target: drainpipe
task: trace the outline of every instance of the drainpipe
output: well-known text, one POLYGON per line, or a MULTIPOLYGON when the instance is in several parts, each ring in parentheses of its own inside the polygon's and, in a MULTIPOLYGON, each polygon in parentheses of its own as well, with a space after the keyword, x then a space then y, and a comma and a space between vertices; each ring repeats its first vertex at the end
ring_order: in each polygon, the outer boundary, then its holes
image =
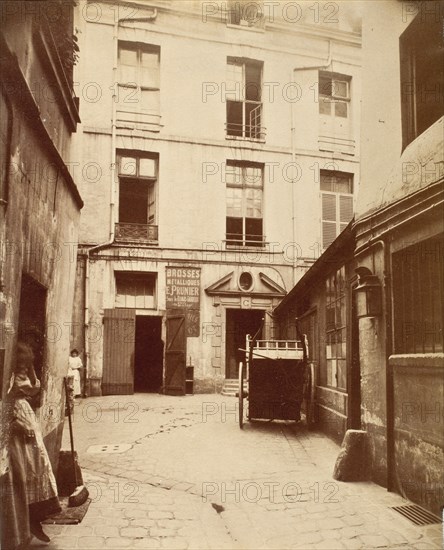
POLYGON ((111 177, 110 194, 110 223, 109 240, 104 243, 91 247, 86 251, 85 270, 85 283, 84 287, 85 295, 84 321, 85 339, 86 372, 88 370, 89 360, 89 340, 88 336, 89 328, 89 292, 90 286, 89 282, 90 262, 91 254, 99 251, 110 246, 114 243, 115 235, 115 204, 116 182, 116 140, 117 142, 116 128, 118 92, 117 76, 118 64, 118 30, 121 22, 130 21, 136 22, 151 21, 157 17, 157 9, 154 8, 152 14, 148 16, 136 18, 126 18, 116 19, 113 32, 113 78, 112 114, 111 127, 112 131, 111 142, 111 160, 110 173, 111 177))
MULTIPOLYGON (((332 65, 332 43, 330 39, 328 42, 328 56, 325 64, 321 65, 298 67, 293 68, 291 75, 291 80, 292 84, 296 84, 295 77, 295 73, 299 71, 312 70, 326 70, 332 65)), ((291 102, 291 154, 293 166, 296 164, 296 153, 295 138, 296 126, 294 108, 293 102, 291 102)), ((292 190, 292 226, 293 244, 296 245, 295 212, 295 189, 292 190)), ((296 275, 295 271, 296 267, 296 254, 293 255, 293 287, 296 283, 296 275)))

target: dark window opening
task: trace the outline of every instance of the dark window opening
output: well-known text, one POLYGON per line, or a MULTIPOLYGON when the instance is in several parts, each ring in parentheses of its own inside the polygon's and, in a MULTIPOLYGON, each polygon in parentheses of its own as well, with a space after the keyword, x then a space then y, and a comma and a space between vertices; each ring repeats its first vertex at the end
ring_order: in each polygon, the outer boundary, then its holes
POLYGON ((134 240, 157 240, 156 214, 157 210, 157 187, 158 155, 145 153, 143 155, 122 151, 118 156, 119 198, 119 221, 117 225, 117 236, 121 239, 130 238, 134 240))
POLYGON ((401 91, 401 102, 403 137, 403 148, 444 115, 444 42, 442 28, 442 17, 437 21, 433 18, 425 18, 420 12, 400 37, 401 91))
MULTIPOLYGON (((34 356, 34 366, 37 378, 43 383, 43 372, 45 348, 46 307, 47 290, 31 277, 25 274, 22 277, 19 314, 18 339, 28 344, 32 349, 34 356)), ((39 407, 39 397, 32 404, 39 407)))
POLYGON ((395 333, 395 353, 401 354, 430 353, 443 353, 443 328, 444 318, 443 299, 444 277, 443 259, 444 245, 444 234, 440 236, 417 243, 393 254, 392 268, 393 272, 393 317, 395 333))

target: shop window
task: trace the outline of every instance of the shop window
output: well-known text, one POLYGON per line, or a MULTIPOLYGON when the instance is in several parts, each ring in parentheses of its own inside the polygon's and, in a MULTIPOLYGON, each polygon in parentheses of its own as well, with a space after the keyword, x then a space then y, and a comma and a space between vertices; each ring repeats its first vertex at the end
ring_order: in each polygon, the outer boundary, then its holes
POLYGON ((443 268, 444 234, 438 237, 419 242, 393 254, 392 268, 393 276, 393 303, 394 341, 395 353, 400 354, 433 353, 443 353, 443 340, 444 306, 443 302, 444 272, 443 268))

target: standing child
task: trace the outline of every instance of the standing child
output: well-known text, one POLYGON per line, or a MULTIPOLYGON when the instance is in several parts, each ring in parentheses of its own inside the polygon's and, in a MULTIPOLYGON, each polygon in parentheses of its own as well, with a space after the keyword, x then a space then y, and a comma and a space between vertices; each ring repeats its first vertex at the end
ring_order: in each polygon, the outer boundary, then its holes
POLYGON ((81 391, 80 370, 83 366, 82 362, 77 349, 73 349, 70 354, 69 361, 69 365, 68 376, 73 376, 73 389, 74 397, 78 397, 81 396, 81 391))

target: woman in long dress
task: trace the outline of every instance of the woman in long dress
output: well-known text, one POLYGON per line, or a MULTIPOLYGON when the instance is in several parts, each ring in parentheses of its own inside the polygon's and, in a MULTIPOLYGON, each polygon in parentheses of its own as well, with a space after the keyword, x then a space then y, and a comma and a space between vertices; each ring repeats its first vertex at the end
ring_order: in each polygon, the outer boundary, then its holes
POLYGON ((44 443, 40 427, 33 410, 27 401, 40 392, 40 383, 35 374, 33 363, 34 358, 32 350, 27 344, 18 343, 17 350, 16 368, 12 377, 8 393, 11 400, 12 414, 11 432, 9 443, 9 459, 10 469, 9 474, 11 493, 7 499, 8 511, 8 525, 4 525, 10 533, 10 540, 8 548, 22 547, 23 541, 30 540, 30 533, 41 541, 49 542, 49 538, 42 529, 41 522, 49 516, 57 513, 61 510, 58 498, 56 482, 44 443))
POLYGON ((81 396, 80 370, 83 366, 82 362, 77 349, 73 349, 70 354, 69 360, 69 364, 68 375, 69 376, 73 377, 73 392, 75 398, 81 396))

